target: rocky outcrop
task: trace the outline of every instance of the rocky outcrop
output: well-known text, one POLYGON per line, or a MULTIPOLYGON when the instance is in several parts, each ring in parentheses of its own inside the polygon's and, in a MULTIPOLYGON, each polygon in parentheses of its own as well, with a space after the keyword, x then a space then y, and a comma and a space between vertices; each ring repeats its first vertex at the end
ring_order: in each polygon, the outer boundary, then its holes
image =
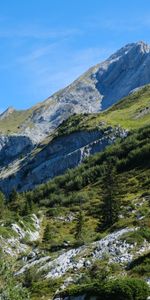
POLYGON ((96 83, 97 88, 102 96, 102 109, 105 109, 115 103, 120 99, 128 95, 132 91, 150 82, 150 71, 148 66, 150 65, 150 46, 142 42, 137 43, 129 44, 124 47, 111 56, 110 58, 100 65, 95 75, 97 79, 97 85, 96 83))
POLYGON ((4 112, 0 114, 0 120, 2 120, 8 117, 9 117, 9 115, 13 113, 15 110, 13 107, 8 107, 4 112))
POLYGON ((126 96, 132 91, 137 89, 144 85, 150 83, 150 46, 142 42, 138 42, 127 45, 108 58, 107 60, 91 68, 80 77, 67 87, 54 94, 35 108, 29 120, 33 125, 32 127, 28 127, 28 122, 21 132, 27 135, 32 139, 41 141, 49 132, 53 132, 55 128, 71 115, 75 113, 95 113, 106 109, 119 100, 126 96))
MULTIPOLYGON (((71 115, 81 113, 95 113, 109 107, 123 97, 128 95, 132 91, 150 82, 150 47, 142 42, 129 44, 124 47, 111 56, 105 61, 95 66, 90 69, 66 88, 56 93, 43 102, 38 104, 31 109, 25 112, 21 112, 23 120, 16 129, 18 133, 10 132, 9 135, 0 134, 0 187, 5 193, 9 193, 14 186, 21 191, 30 189, 39 184, 57 175, 61 174, 69 168, 77 166, 85 157, 102 150, 108 145, 114 141, 116 134, 110 138, 105 134, 102 136, 100 132, 85 133, 81 132, 76 133, 64 138, 56 139, 37 155, 29 153, 36 147, 61 124, 63 120, 67 119, 71 115)), ((19 112, 14 111, 10 107, 7 111, 0 115, 0 125, 7 121, 8 126, 9 120, 14 113, 13 120, 19 116, 19 112)), ((149 107, 143 111, 139 112, 135 118, 140 118, 149 112, 149 107)))
MULTIPOLYGON (((129 44, 122 48, 103 62, 91 68, 71 84, 70 85, 51 96, 43 102, 38 104, 25 112, 20 112, 22 116, 26 115, 26 117, 19 126, 18 132, 22 135, 28 136, 34 144, 37 144, 44 139, 47 135, 55 130, 62 122, 64 120, 75 113, 77 114, 82 113, 96 113, 109 107, 120 99, 128 95, 131 91, 136 90, 142 86, 150 83, 150 46, 142 42, 129 44)), ((0 115, 0 120, 5 122, 13 113, 13 111, 10 107, 7 111, 0 115)))
POLYGON ((84 245, 80 247, 66 251, 65 251, 56 258, 52 260, 49 256, 34 260, 25 264, 16 274, 18 275, 22 274, 31 268, 31 267, 36 266, 37 271, 45 274, 45 278, 58 278, 66 275, 68 271, 75 273, 84 268, 85 269, 91 267, 95 260, 102 260, 108 256, 108 263, 117 263, 124 266, 131 262, 134 257, 139 255, 150 250, 150 245, 148 242, 141 246, 137 247, 137 243, 133 244, 128 244, 124 238, 123 240, 123 235, 137 230, 137 228, 124 228, 110 234, 100 240, 89 245, 84 245))
MULTIPOLYGON (((41 264, 41 260, 34 261, 34 265, 36 265, 39 271, 45 272, 47 278, 57 278, 63 276, 68 270, 72 270, 76 271, 82 268, 87 266, 87 262, 89 261, 89 267, 93 261, 97 259, 102 259, 109 252, 110 256, 116 258, 116 262, 118 261, 117 252, 118 250, 122 251, 122 257, 126 255, 129 251, 130 245, 120 240, 120 237, 124 234, 135 230, 131 228, 126 228, 110 234, 101 240, 91 244, 90 247, 85 245, 65 252, 57 257, 57 258, 51 261, 51 260, 47 262, 48 258, 44 260, 46 261, 42 261, 42 267, 41 264), (96 251, 100 254, 97 256, 96 251), (88 256, 88 259, 85 257, 88 256), (120 245, 117 244, 120 243, 120 245)), ((22 268, 17 272, 17 275, 20 275, 33 266, 33 262, 29 262, 22 268)), ((132 258, 130 255, 130 261, 132 258)))
POLYGON ((22 157, 28 153, 34 148, 34 145, 30 138, 26 136, 16 135, 1 135, 0 138, 0 167, 7 165, 9 163, 17 158, 22 157))
POLYGON ((33 189, 37 185, 41 183, 45 182, 57 175, 62 174, 68 169, 73 168, 80 164, 88 156, 101 151, 107 146, 113 143, 118 136, 124 138, 129 133, 119 127, 113 128, 109 127, 102 130, 83 131, 79 131, 71 134, 67 136, 62 136, 58 137, 53 140, 41 151, 33 156, 33 152, 29 157, 16 162, 13 164, 11 164, 6 168, 1 169, 0 176, 0 187, 6 194, 10 192, 14 187, 20 191, 23 191, 33 189))
POLYGON ((32 214, 28 219, 28 221, 24 222, 20 220, 20 222, 18 223, 13 223, 9 225, 5 224, 0 224, 0 228, 5 229, 6 233, 8 230, 8 235, 11 236, 7 238, 6 236, 0 235, 0 250, 5 254, 8 256, 17 258, 18 256, 28 252, 30 251, 30 248, 28 242, 31 242, 36 241, 40 238, 41 220, 34 214, 32 214))

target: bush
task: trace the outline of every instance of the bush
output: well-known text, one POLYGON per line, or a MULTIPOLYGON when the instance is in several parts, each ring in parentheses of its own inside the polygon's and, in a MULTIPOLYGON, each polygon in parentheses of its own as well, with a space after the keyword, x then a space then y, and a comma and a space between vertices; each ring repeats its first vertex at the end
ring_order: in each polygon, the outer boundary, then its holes
POLYGON ((108 282, 105 286, 104 289, 104 299, 117 300, 146 300, 149 294, 149 288, 147 284, 143 281, 139 279, 133 279, 127 278, 129 279, 122 279, 108 282))
POLYGON ((86 300, 90 300, 94 295, 97 300, 146 300, 149 295, 150 290, 148 284, 142 280, 131 278, 125 278, 123 279, 119 279, 111 280, 106 283, 102 282, 104 281, 99 282, 95 282, 94 284, 83 286, 75 287, 64 293, 66 297, 68 295, 85 295, 86 293, 86 300))

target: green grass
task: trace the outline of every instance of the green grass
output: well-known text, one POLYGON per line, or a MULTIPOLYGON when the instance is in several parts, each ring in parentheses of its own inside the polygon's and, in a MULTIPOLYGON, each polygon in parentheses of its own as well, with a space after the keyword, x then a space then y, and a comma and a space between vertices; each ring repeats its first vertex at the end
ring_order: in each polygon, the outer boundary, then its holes
POLYGON ((117 126, 119 125, 124 128, 129 130, 133 129, 137 129, 141 127, 149 125, 150 119, 150 108, 150 86, 148 85, 141 90, 123 99, 113 106, 107 110, 101 113, 88 115, 89 114, 79 115, 73 115, 67 120, 63 122, 58 129, 57 135, 62 135, 69 134, 75 131, 82 130, 86 130, 84 129, 91 130, 97 128, 104 128, 108 126, 108 125, 113 126, 117 126), (139 113, 146 109, 147 107, 147 113, 139 115, 139 113))
MULTIPOLYGON (((101 125, 101 121, 109 125, 114 126, 119 125, 124 128, 129 129, 139 128, 148 124, 149 122, 150 112, 138 118, 139 113, 145 109, 150 107, 150 86, 148 85, 138 92, 127 97, 122 100, 106 111, 97 114, 93 114, 73 115, 67 120, 63 122, 58 129, 56 135, 68 134, 75 131, 80 130, 88 129, 89 130, 94 129, 98 127, 105 127, 105 124, 101 125)), ((21 130, 21 126, 27 122, 28 126, 32 126, 33 124, 30 118, 33 113, 40 113, 41 108, 50 104, 42 103, 32 108, 27 110, 15 111, 6 118, 0 121, 0 133, 10 134, 19 132, 21 130)))
POLYGON ((8 134, 15 133, 19 132, 21 130, 21 126, 28 118, 31 114, 32 112, 32 108, 31 110, 17 111, 15 111, 6 118, 2 120, 0 120, 0 133, 8 134))
POLYGON ((3 236, 1 237, 6 238, 17 237, 17 235, 12 229, 8 227, 0 226, 0 236, 3 236))
POLYGON ((44 102, 39 103, 29 109, 25 110, 15 110, 7 117, 2 120, 0 120, 0 134, 7 134, 18 133, 23 129, 21 128, 31 127, 33 126, 33 122, 32 117, 36 115, 40 115, 41 112, 44 108, 45 110, 50 107, 54 105, 54 101, 50 100, 52 101, 48 103, 46 101, 44 102))
POLYGON ((74 233, 75 224, 75 220, 68 222, 59 220, 59 216, 66 218, 71 213, 76 217, 81 203, 84 214, 84 242, 88 243, 99 238, 99 234, 97 231, 97 227, 100 215, 100 208, 102 196, 102 188, 104 168, 107 162, 111 157, 117 169, 117 176, 120 188, 119 190, 121 203, 122 202, 120 214, 124 214, 124 218, 119 220, 110 230, 110 231, 129 226, 140 226, 143 224, 143 220, 138 220, 136 213, 144 214, 145 218, 144 221, 147 222, 149 218, 149 209, 148 205, 145 201, 142 206, 136 207, 136 203, 140 203, 144 194, 150 194, 150 177, 149 160, 150 156, 149 143, 150 127, 148 126, 144 128, 134 132, 128 136, 125 140, 121 140, 110 146, 102 152, 90 157, 82 164, 78 167, 67 172, 63 175, 57 177, 43 185, 38 186, 34 191, 28 192, 24 195, 26 199, 30 199, 46 213, 47 223, 50 223, 51 227, 56 229, 55 236, 52 244, 59 245, 63 244, 64 240, 69 240, 72 245, 75 243, 74 233), (131 212, 136 209, 137 213, 131 212), (132 207, 129 211, 128 207, 132 207))
POLYGON ((139 257, 132 261, 128 267, 129 274, 133 276, 133 274, 139 277, 144 277, 142 278, 146 277, 149 278, 150 276, 150 253, 146 253, 148 254, 144 254, 144 255, 139 257))
MULTIPOLYGON (((115 144, 108 147, 102 152, 88 158, 78 167, 68 171, 63 175, 59 176, 48 182, 39 186, 34 190, 23 194, 19 209, 20 216, 14 210, 11 221, 9 217, 9 224, 13 220, 16 213, 16 221, 23 220, 26 229, 34 230, 33 224, 30 216, 24 217, 23 214, 25 201, 33 204, 35 211, 40 211, 44 216, 41 232, 41 237, 38 246, 40 250, 54 258, 64 251, 63 245, 64 241, 69 241, 68 249, 77 245, 75 238, 74 231, 76 224, 76 218, 81 206, 84 216, 84 243, 87 244, 100 239, 110 232, 121 228, 130 227, 138 227, 137 231, 125 235, 121 237, 130 243, 137 243, 137 247, 142 245, 145 239, 150 243, 150 216, 149 203, 146 197, 150 194, 150 117, 149 113, 137 118, 146 107, 149 107, 150 99, 150 87, 148 86, 139 92, 124 99, 105 112, 93 115, 75 115, 71 117, 58 128, 57 135, 69 134, 77 130, 105 129, 108 125, 115 126, 119 124, 120 126, 130 130, 129 136, 125 140, 118 139, 115 144), (98 232, 98 224, 100 220, 103 185, 105 167, 111 159, 117 171, 116 177, 119 184, 119 194, 121 203, 120 214, 124 216, 103 232, 98 232), (48 223, 54 233, 53 239, 47 241, 43 241, 43 233, 48 223), (68 221, 64 220, 70 214, 74 215, 74 220, 68 221), (143 215, 144 219, 138 219, 137 214, 143 215), (60 217, 64 217, 63 221, 60 217)), ((150 276, 149 259, 149 253, 141 258, 136 259, 127 269, 123 269, 118 265, 108 266, 108 261, 102 261, 98 263, 91 269, 87 271, 81 270, 85 273, 78 283, 69 290, 70 294, 88 291, 96 291, 97 286, 94 280, 103 275, 113 276, 113 278, 122 276, 122 273, 130 277, 146 278, 150 276)), ((58 280, 44 280, 38 277, 38 281, 34 280, 31 284, 30 290, 32 299, 39 299, 43 296, 46 300, 53 296, 55 292, 60 286, 62 279, 58 280)), ((4 129, 6 131, 17 128, 19 119, 19 124, 28 117, 26 114, 22 115, 16 112, 16 120, 13 115, 7 120, 6 118, 4 129)), ((0 227, 0 235, 7 237, 9 233, 6 228, 0 227)), ((40 148, 45 147, 51 137, 48 137, 40 148)))

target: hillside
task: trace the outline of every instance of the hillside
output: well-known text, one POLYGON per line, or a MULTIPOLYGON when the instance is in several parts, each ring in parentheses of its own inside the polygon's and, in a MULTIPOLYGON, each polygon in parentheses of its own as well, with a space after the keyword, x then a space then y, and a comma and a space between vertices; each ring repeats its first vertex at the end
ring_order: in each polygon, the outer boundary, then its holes
POLYGON ((0 299, 5 300, 101 300, 148 300, 150 296, 150 84, 150 67, 150 47, 142 42, 138 42, 123 47, 104 62, 93 67, 69 86, 55 94, 43 102, 25 111, 17 111, 11 107, 0 115, 0 299))
POLYGON ((22 194, 12 193, 5 213, 2 217, 1 234, 5 243, 5 249, 8 249, 7 242, 11 252, 6 251, 3 259, 13 261, 13 269, 16 275, 16 282, 21 281, 26 288, 26 292, 30 291, 32 299, 51 299, 57 291, 57 297, 65 297, 69 295, 82 295, 88 293, 88 295, 102 295, 106 297, 106 290, 101 290, 101 281, 104 285, 109 283, 115 286, 115 279, 120 280, 123 288, 132 284, 141 295, 140 300, 146 299, 144 295, 148 295, 148 287, 145 282, 149 282, 150 275, 149 264, 150 238, 149 220, 150 214, 149 206, 150 194, 150 127, 146 126, 132 132, 123 140, 118 140, 115 144, 108 147, 102 152, 88 158, 78 167, 54 179, 32 191, 22 194), (37 215, 40 223, 40 235, 35 235, 35 240, 29 242, 29 237, 24 238, 26 220, 31 224, 30 215, 33 211, 37 215), (108 191, 115 194, 114 210, 114 218, 110 223, 103 217, 108 215, 108 210, 103 205, 107 198, 108 191), (21 235, 21 251, 16 251, 9 236, 17 238, 16 233, 21 235))
POLYGON ((85 116, 79 115, 73 116, 64 121, 58 129, 58 135, 70 133, 84 128, 90 130, 101 125, 119 126, 123 128, 128 130, 137 129, 141 127, 149 124, 150 114, 150 86, 146 84, 146 86, 142 88, 138 91, 133 92, 132 94, 121 100, 116 104, 102 113, 94 114, 89 114, 85 116))
MULTIPOLYGON (((112 55, 105 61, 94 66, 82 75, 67 87, 59 91, 44 101, 27 110, 22 111, 18 111, 13 108, 10 113, 6 114, 9 110, 0 116, 0 131, 1 135, 0 140, 0 145, 10 147, 9 142, 9 136, 13 135, 15 139, 17 134, 17 143, 20 144, 20 153, 24 152, 24 147, 20 141, 21 136, 26 136, 33 147, 38 144, 58 127, 62 122, 75 113, 77 114, 90 113, 96 113, 107 108, 129 94, 132 91, 145 85, 150 83, 150 46, 142 42, 137 42, 125 46, 112 55), (5 142, 3 135, 6 137, 5 142)), ((10 150, 15 153, 15 148, 10 150)))
MULTIPOLYGON (((0 186, 5 193, 7 193, 11 191, 13 187, 20 191, 32 189, 32 188, 41 183, 47 181, 55 176, 63 173, 69 168, 73 168, 82 162, 84 158, 90 155, 103 150, 106 146, 115 142, 116 138, 123 138, 127 136, 128 132, 149 124, 150 110, 150 87, 148 84, 147 86, 125 98, 107 110, 102 113, 82 115, 74 115, 60 125, 53 135, 49 135, 37 148, 32 151, 32 143, 26 150, 26 152, 30 150, 31 154, 22 154, 19 160, 16 156, 11 158, 15 162, 8 161, 6 166, 3 165, 8 150, 5 146, 2 152, 1 149, 1 157, 2 161, 0 171, 0 186)), ((17 143, 16 149, 18 148, 17 139, 12 141, 12 147, 17 143)), ((26 141, 22 140, 22 144, 26 145, 26 141)))

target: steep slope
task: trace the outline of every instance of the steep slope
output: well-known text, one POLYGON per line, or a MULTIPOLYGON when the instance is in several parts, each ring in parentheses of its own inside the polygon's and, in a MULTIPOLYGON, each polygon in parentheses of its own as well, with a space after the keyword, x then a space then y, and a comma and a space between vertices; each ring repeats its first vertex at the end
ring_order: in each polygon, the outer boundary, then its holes
POLYGON ((8 107, 8 109, 2 113, 0 115, 0 120, 2 120, 8 117, 15 111, 13 107, 8 107))
POLYGON ((138 88, 146 84, 150 83, 150 46, 142 42, 129 44, 122 48, 103 62, 93 67, 72 83, 72 84, 56 93, 43 102, 26 111, 15 111, 8 114, 1 115, 0 126, 0 132, 7 134, 14 133, 18 133, 21 135, 26 135, 36 144, 56 128, 64 120, 74 113, 94 113, 109 107, 120 99, 129 94, 133 89, 138 88))
MULTIPOLYGON (((30 291, 31 299, 53 299, 54 294, 61 299, 66 295, 85 295, 89 290, 93 292, 100 291, 100 282, 104 287, 107 282, 125 280, 136 280, 132 286, 132 291, 136 281, 141 285, 136 287, 136 291, 141 291, 144 285, 144 297, 149 291, 145 282, 149 282, 150 274, 149 263, 150 241, 150 230, 149 223, 150 211, 149 207, 150 193, 150 125, 130 133, 127 138, 108 147, 102 152, 90 157, 81 165, 77 168, 69 171, 30 192, 19 194, 13 193, 13 202, 11 195, 9 204, 6 208, 5 223, 2 216, 0 227, 0 234, 3 238, 3 245, 7 245, 15 251, 14 244, 10 245, 5 233, 5 229, 10 233, 10 224, 14 224, 13 229, 28 232, 27 221, 31 222, 30 212, 39 212, 44 218, 39 229, 40 235, 38 241, 32 242, 25 239, 20 240, 22 250, 13 261, 16 283, 21 282, 30 291), (107 168, 115 168, 117 173, 112 173, 117 183, 117 200, 120 204, 116 220, 104 230, 101 226, 102 222, 104 192, 108 186, 106 175, 107 168), (83 216, 81 230, 82 234, 80 237, 76 236, 81 208, 83 216), (13 215, 14 220, 10 223, 10 215, 7 211, 8 207, 13 215), (96 285, 99 290, 94 290, 96 285)), ((4 255, 2 248, 2 256, 4 260, 11 260, 11 254, 4 255)), ((39 226, 39 222, 35 216, 33 221, 37 221, 39 226)), ((139 299, 134 297, 130 299, 139 299)), ((113 188, 113 185, 108 188, 113 188)))
POLYGON ((150 294, 150 167, 150 86, 147 85, 118 102, 119 97, 130 88, 138 87, 148 78, 149 70, 144 71, 149 63, 149 46, 141 43, 131 44, 122 49, 102 64, 95 67, 74 83, 73 92, 69 87, 60 92, 64 100, 59 99, 59 93, 55 95, 54 103, 49 99, 28 111, 17 112, 10 109, 1 115, 0 164, 0 188, 9 193, 15 186, 19 191, 33 189, 19 194, 14 189, 7 200, 0 191, 0 299, 30 299, 34 300, 65 299, 79 300, 84 299, 122 299, 145 300, 150 294), (104 112, 97 112, 96 107, 87 109, 86 104, 90 105, 91 100, 90 96, 94 97, 95 89, 99 95, 98 103, 105 109, 105 99, 113 103, 116 95, 117 103, 104 112), (73 109, 67 104, 70 98, 74 103, 75 97, 85 105, 73 104, 73 109), (97 86, 98 69, 103 80, 103 86, 97 86), (85 87, 90 86, 92 81, 92 92, 87 91, 87 103, 84 91, 85 87), (76 115, 68 117, 74 113, 74 106, 78 107, 76 115), (88 114, 78 114, 80 109, 88 114), (128 63, 132 59, 132 70, 128 63), (111 92, 113 101, 108 100, 111 92), (130 77, 134 82, 130 82, 127 73, 130 77), (83 85, 78 84, 81 79, 83 85), (103 98, 100 90, 103 89, 103 98), (127 69, 123 67, 124 62, 127 69))
MULTIPOLYGON (((12 189, 14 187, 21 191, 31 189, 40 183, 45 182, 57 175, 64 173, 69 168, 75 167, 83 161, 88 156, 101 151, 107 146, 115 142, 116 138, 125 138, 128 134, 129 131, 149 124, 150 112, 150 86, 147 86, 124 99, 105 112, 96 114, 80 115, 75 115, 63 122, 56 132, 54 136, 50 136, 27 156, 23 156, 19 159, 15 160, 15 163, 8 163, 7 167, 1 164, 0 173, 0 187, 5 193, 9 193, 12 189)), ((1 155, 6 153, 7 148, 4 153, 1 151, 1 155)))

